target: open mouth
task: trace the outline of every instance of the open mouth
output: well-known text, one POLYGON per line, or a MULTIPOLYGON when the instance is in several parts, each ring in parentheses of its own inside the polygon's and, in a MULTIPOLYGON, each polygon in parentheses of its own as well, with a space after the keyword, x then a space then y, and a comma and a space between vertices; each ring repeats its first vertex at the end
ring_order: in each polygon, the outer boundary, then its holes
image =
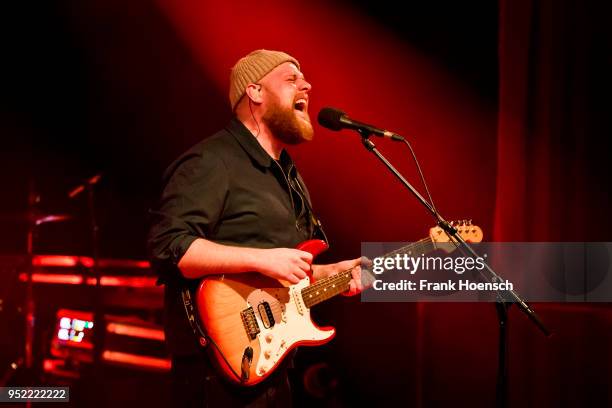
POLYGON ((301 112, 305 112, 307 107, 307 103, 305 99, 301 98, 303 99, 298 99, 294 104, 294 109, 299 111, 301 112))

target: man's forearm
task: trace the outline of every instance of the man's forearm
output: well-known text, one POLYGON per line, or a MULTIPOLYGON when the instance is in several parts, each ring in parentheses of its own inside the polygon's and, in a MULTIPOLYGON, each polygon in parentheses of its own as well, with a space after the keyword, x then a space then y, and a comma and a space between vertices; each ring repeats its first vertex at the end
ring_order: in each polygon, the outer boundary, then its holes
POLYGON ((259 260, 263 254, 261 249, 237 247, 219 244, 202 238, 199 238, 192 242, 188 249, 180 260, 178 266, 182 274, 187 278, 193 279, 212 274, 237 273, 259 270, 259 260))

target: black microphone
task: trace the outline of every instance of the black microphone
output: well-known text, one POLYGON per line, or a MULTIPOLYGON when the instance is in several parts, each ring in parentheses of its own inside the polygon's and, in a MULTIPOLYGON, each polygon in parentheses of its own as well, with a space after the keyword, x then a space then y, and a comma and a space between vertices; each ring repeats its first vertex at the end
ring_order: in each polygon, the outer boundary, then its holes
POLYGON ((378 128, 374 126, 351 119, 346 114, 346 113, 338 109, 330 107, 326 107, 321 109, 318 115, 318 123, 324 127, 334 131, 338 131, 342 129, 351 129, 361 131, 381 137, 385 137, 395 141, 404 141, 403 137, 392 132, 378 128))

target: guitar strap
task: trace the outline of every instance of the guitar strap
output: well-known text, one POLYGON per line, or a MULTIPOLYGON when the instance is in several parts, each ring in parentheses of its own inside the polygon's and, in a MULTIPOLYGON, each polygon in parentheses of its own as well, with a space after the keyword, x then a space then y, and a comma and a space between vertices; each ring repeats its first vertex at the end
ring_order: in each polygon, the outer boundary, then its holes
POLYGON ((299 193, 302 197, 302 201, 304 202, 309 214, 310 220, 314 228, 313 233, 311 238, 317 238, 322 240, 326 242, 329 247, 329 242, 325 233, 323 229, 322 224, 320 220, 316 215, 313 210, 309 199, 307 194, 306 194, 300 178, 296 175, 295 177, 291 177, 291 181, 294 181, 296 186, 299 190, 299 193))

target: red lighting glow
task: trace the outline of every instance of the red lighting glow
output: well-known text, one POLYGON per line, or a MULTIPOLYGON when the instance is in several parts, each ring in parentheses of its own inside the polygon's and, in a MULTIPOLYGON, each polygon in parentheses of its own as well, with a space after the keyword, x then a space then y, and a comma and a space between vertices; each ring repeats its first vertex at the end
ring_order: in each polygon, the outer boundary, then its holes
MULTIPOLYGON (((32 265, 40 267, 69 267, 82 266, 87 268, 91 268, 94 266, 94 262, 93 258, 84 256, 62 255, 35 255, 32 260, 32 265)), ((151 264, 147 261, 141 260, 119 259, 100 259, 97 265, 101 268, 118 268, 141 269, 149 269, 151 264)))
POLYGON ((80 265, 91 267, 88 265, 93 265, 93 260, 88 257, 84 257, 64 255, 37 255, 33 257, 32 262, 33 266, 48 267, 74 267, 80 265))
MULTIPOLYGON (((101 286, 126 287, 141 288, 156 287, 156 283, 157 279, 153 277, 133 277, 111 276, 103 276, 100 280, 101 286)), ((96 278, 87 278, 87 285, 96 285, 96 278)))
POLYGON ((109 323, 107 326, 107 332, 116 334, 134 337, 154 340, 163 341, 165 340, 164 332, 160 329, 146 328, 127 324, 115 323, 109 323))
POLYGON ((97 265, 101 268, 111 268, 148 269, 150 268, 150 262, 142 260, 118 259, 100 259, 97 265))
MULTIPOLYGON (((92 277, 83 278, 81 274, 62 274, 40 273, 34 273, 32 276, 32 282, 37 283, 75 285, 86 284, 92 286, 96 286, 96 278, 92 277)), ((101 279, 101 286, 123 287, 142 288, 154 288, 162 289, 156 284, 157 279, 153 277, 140 277, 118 276, 103 276, 101 279)), ((19 275, 19 280, 23 282, 27 282, 28 276, 25 272, 19 275)))
POLYGON ((156 357, 144 356, 128 353, 106 350, 102 354, 102 359, 109 362, 124 364, 146 368, 162 370, 163 371, 170 371, 171 363, 169 359, 156 358, 156 357))
MULTIPOLYGON (((36 273, 32 273, 32 282, 37 283, 60 284, 65 284, 78 285, 83 283, 83 278, 81 275, 73 274, 58 274, 36 273)), ((29 276, 25 273, 21 273, 19 276, 19 280, 23 282, 27 282, 29 276)))
POLYGON ((79 372, 73 369, 69 369, 66 367, 66 363, 64 359, 45 359, 43 362, 43 370, 48 373, 51 373, 58 376, 76 379, 80 376, 79 372))

